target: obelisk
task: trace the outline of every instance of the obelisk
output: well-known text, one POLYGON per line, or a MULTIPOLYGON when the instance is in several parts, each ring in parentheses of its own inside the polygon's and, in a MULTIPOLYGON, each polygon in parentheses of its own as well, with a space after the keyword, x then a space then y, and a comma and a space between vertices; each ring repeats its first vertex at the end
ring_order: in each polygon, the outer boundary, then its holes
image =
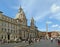
POLYGON ((45 35, 46 39, 49 39, 48 30, 48 23, 46 23, 46 37, 45 35))

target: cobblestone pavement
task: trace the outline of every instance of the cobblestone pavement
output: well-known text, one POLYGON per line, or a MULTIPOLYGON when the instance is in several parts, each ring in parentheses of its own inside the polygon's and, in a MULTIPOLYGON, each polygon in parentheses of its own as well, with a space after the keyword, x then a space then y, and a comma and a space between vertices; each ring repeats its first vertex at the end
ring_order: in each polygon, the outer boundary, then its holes
POLYGON ((52 43, 50 40, 41 40, 41 41, 32 45, 26 47, 60 47, 60 45, 58 45, 57 41, 54 40, 52 43))
POLYGON ((11 43, 7 44, 9 43, 1 44, 0 43, 0 47, 11 47, 22 46, 26 45, 28 43, 22 42, 20 43, 11 43))
POLYGON ((51 43, 51 41, 49 40, 42 40, 39 42, 35 43, 31 45, 29 45, 27 46, 28 43, 23 43, 25 42, 19 43, 12 43, 6 44, 8 43, 4 44, 0 44, 0 47, 11 47, 24 46, 25 44, 25 47, 60 47, 60 44, 59 46, 55 40, 51 43))

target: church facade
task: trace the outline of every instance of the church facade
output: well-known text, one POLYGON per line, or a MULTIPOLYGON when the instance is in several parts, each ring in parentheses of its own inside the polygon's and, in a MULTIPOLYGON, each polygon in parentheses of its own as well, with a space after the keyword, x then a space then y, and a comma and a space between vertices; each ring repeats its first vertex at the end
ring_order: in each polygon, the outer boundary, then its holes
POLYGON ((19 11, 16 16, 16 18, 11 18, 3 14, 4 13, 0 11, 0 40, 4 40, 2 39, 7 40, 15 40, 20 38, 24 39, 29 38, 34 38, 38 37, 38 32, 37 27, 36 27, 34 22, 35 22, 32 16, 30 26, 27 25, 27 20, 24 12, 22 8, 20 7, 19 11))

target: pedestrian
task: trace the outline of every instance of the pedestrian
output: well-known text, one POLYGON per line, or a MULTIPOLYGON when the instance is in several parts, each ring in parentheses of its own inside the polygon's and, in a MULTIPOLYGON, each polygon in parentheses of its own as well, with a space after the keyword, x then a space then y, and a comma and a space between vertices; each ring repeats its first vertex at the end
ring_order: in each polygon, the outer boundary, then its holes
POLYGON ((28 43, 29 41, 29 46, 31 43, 31 39, 29 39, 28 43))
POLYGON ((53 38, 51 38, 51 42, 53 42, 53 38))
POLYGON ((58 45, 60 45, 60 39, 58 39, 58 45))
POLYGON ((35 42, 37 42, 37 38, 35 38, 35 42))

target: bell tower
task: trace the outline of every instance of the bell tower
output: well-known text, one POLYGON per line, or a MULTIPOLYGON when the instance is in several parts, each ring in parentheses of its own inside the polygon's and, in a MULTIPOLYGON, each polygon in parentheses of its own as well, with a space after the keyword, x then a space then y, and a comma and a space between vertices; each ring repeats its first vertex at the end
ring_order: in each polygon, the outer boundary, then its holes
POLYGON ((35 27, 34 20, 33 16, 31 19, 31 24, 30 22, 31 27, 35 27))
POLYGON ((21 9, 21 5, 20 7, 15 19, 18 19, 19 20, 21 25, 27 26, 27 20, 24 12, 22 8, 21 9))

